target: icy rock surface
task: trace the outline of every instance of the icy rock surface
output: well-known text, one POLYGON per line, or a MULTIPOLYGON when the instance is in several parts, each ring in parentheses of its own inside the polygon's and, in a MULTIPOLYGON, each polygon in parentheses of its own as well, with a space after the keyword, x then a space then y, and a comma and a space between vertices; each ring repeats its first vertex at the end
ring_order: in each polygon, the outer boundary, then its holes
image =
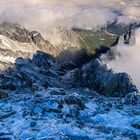
POLYGON ((24 91, 20 94, 15 94, 15 92, 7 91, 8 95, 8 98, 0 100, 0 139, 17 140, 47 140, 51 139, 58 140, 96 140, 140 140, 140 105, 138 101, 134 106, 125 104, 123 98, 111 98, 98 95, 95 91, 91 91, 88 89, 74 89, 66 90, 58 88, 49 88, 46 90, 38 91, 34 93, 28 90, 24 91))

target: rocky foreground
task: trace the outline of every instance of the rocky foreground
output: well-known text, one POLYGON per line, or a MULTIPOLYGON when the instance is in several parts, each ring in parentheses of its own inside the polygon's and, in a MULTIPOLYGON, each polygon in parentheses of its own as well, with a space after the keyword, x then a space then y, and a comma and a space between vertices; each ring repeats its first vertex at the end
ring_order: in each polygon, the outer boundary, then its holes
POLYGON ((76 88, 67 90, 60 88, 48 88, 48 89, 40 91, 33 92, 29 89, 24 89, 18 95, 14 92, 8 92, 8 98, 0 100, 0 139, 3 140, 28 140, 26 139, 33 140, 81 140, 140 140, 140 95, 133 93, 128 94, 125 98, 114 98, 102 96, 98 94, 94 91, 84 88, 76 88))
POLYGON ((130 76, 125 73, 115 73, 111 70, 110 70, 98 60, 93 60, 82 67, 69 71, 65 70, 53 57, 48 54, 41 52, 37 52, 33 57, 33 59, 25 59, 21 58, 17 59, 15 64, 10 68, 3 72, 0 76, 0 139, 13 140, 24 140, 28 139, 33 140, 39 140, 56 139, 60 140, 64 139, 73 140, 95 140, 93 139, 101 140, 140 140, 140 95, 130 76))

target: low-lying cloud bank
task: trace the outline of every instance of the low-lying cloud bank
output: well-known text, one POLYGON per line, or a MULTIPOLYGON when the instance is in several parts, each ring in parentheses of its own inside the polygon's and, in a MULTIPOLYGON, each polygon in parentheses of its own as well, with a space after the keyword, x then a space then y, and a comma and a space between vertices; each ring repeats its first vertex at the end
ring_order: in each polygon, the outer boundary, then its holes
POLYGON ((132 78, 139 89, 140 91, 140 29, 138 29, 135 33, 135 37, 136 41, 135 45, 132 46, 128 45, 119 45, 117 46, 117 50, 121 55, 121 57, 118 57, 116 60, 110 61, 107 62, 108 66, 112 68, 117 72, 126 72, 131 75, 132 78))
POLYGON ((83 1, 75 0, 71 0, 67 1, 63 0, 26 0, 22 1, 18 0, 1 0, 0 3, 0 22, 5 21, 16 22, 21 24, 25 26, 30 29, 38 30, 44 34, 45 34, 54 28, 55 28, 60 25, 65 26, 69 28, 74 26, 84 28, 94 28, 99 27, 105 25, 110 22, 117 20, 118 22, 122 22, 126 24, 132 22, 139 22, 140 18, 140 12, 139 5, 140 7, 140 2, 136 0, 132 1, 124 0, 101 0, 97 2, 96 0, 81 0, 83 1))

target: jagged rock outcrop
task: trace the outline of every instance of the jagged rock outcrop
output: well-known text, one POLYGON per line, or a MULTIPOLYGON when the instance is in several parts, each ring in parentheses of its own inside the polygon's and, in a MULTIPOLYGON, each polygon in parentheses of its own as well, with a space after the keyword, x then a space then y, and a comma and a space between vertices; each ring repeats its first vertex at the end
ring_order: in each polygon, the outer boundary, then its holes
POLYGON ((30 32, 23 27, 21 25, 7 22, 4 22, 0 24, 0 34, 5 36, 9 38, 10 39, 15 40, 13 41, 18 41, 22 43, 31 43, 32 41, 31 35, 30 32))
MULTIPOLYGON (((47 41, 43 38, 39 32, 35 31, 31 31, 31 32, 22 26, 18 24, 14 23, 4 22, 0 24, 0 34, 14 41, 17 41, 21 43, 25 43, 34 44, 38 46, 39 48, 40 46, 40 50, 45 51, 47 50, 47 47, 51 47, 49 46, 54 47, 48 42, 50 41, 47 41)), ((51 54, 51 49, 50 52, 51 54)))
POLYGON ((138 91, 131 78, 128 74, 124 73, 115 73, 111 70, 108 70, 107 66, 102 64, 99 60, 94 60, 96 61, 92 61, 88 64, 83 67, 82 71, 84 71, 83 74, 83 78, 84 76, 82 83, 84 86, 88 86, 96 90, 97 92, 107 96, 124 96, 129 93, 134 91, 138 91))
POLYGON ((3 99, 8 98, 8 94, 3 90, 0 90, 0 99, 3 99))
MULTIPOLYGON (((47 88, 49 85, 49 83, 51 87, 51 84, 53 81, 54 80, 60 77, 64 72, 64 71, 54 58, 51 55, 43 53, 38 51, 36 54, 34 54, 32 59, 26 59, 21 58, 17 59, 15 65, 14 64, 13 68, 10 68, 3 72, 4 73, 0 75, 0 89, 11 89, 28 88, 32 88, 33 85, 37 84, 38 86, 42 86, 47 88)), ((55 83, 55 81, 53 82, 55 83)))
POLYGON ((14 64, 16 59, 20 57, 25 58, 32 58, 33 54, 37 52, 38 50, 49 53, 55 56, 56 55, 59 53, 56 47, 55 49, 54 46, 50 44, 50 42, 45 40, 41 35, 41 34, 36 31, 33 31, 31 32, 20 25, 6 22, 5 22, 1 24, 0 25, 0 71, 3 70, 4 70, 10 67, 14 64))
POLYGON ((114 97, 124 96, 129 93, 134 91, 138 92, 138 91, 131 78, 128 74, 124 73, 115 73, 111 70, 108 69, 106 65, 102 64, 99 60, 92 60, 91 62, 85 65, 80 69, 76 69, 67 74, 63 76, 63 79, 67 79, 67 81, 71 81, 72 85, 72 87, 87 87, 93 89, 99 93, 104 95, 107 96, 116 96, 114 97))
POLYGON ((52 87, 72 88, 81 87, 86 87, 96 91, 100 94, 108 96, 115 96, 117 97, 124 96, 129 93, 134 91, 138 92, 138 91, 132 80, 128 74, 124 73, 115 73, 111 70, 107 69, 106 65, 104 65, 98 60, 93 60, 89 63, 85 65, 81 68, 78 68, 70 71, 66 71, 52 56, 42 52, 36 52, 38 53, 34 54, 33 59, 17 59, 16 64, 12 67, 14 68, 10 68, 2 74, 0 76, 0 89, 14 89, 28 88, 35 89, 33 85, 38 85, 38 87, 45 87, 43 88, 52 87))

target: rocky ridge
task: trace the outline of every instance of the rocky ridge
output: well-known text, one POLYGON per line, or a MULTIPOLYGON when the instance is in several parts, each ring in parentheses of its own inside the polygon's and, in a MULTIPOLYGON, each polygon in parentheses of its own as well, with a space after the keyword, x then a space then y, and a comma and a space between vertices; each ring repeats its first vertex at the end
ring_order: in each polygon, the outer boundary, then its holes
POLYGON ((57 51, 57 48, 56 48, 43 38, 39 32, 33 31, 31 32, 26 29, 20 25, 18 24, 14 24, 6 22, 2 22, 4 23, 0 24, 0 62, 0 69, 3 70, 4 70, 13 64, 14 64, 15 60, 20 57, 25 58, 32 58, 33 54, 37 51, 39 50, 45 52, 49 52, 55 56, 57 51))
POLYGON ((134 91, 138 92, 138 91, 132 80, 128 74, 124 73, 115 73, 111 70, 108 69, 106 65, 104 65, 98 60, 93 60, 87 64, 80 68, 77 68, 73 70, 69 71, 65 70, 57 61, 57 60, 48 54, 41 52, 38 51, 35 55, 34 53, 33 59, 17 59, 15 65, 11 68, 7 69, 4 73, 0 75, 0 88, 3 89, 13 89, 32 88, 33 85, 36 85, 40 87, 50 87, 69 88, 86 87, 94 90, 101 94, 108 96, 124 96, 129 93, 134 91))

